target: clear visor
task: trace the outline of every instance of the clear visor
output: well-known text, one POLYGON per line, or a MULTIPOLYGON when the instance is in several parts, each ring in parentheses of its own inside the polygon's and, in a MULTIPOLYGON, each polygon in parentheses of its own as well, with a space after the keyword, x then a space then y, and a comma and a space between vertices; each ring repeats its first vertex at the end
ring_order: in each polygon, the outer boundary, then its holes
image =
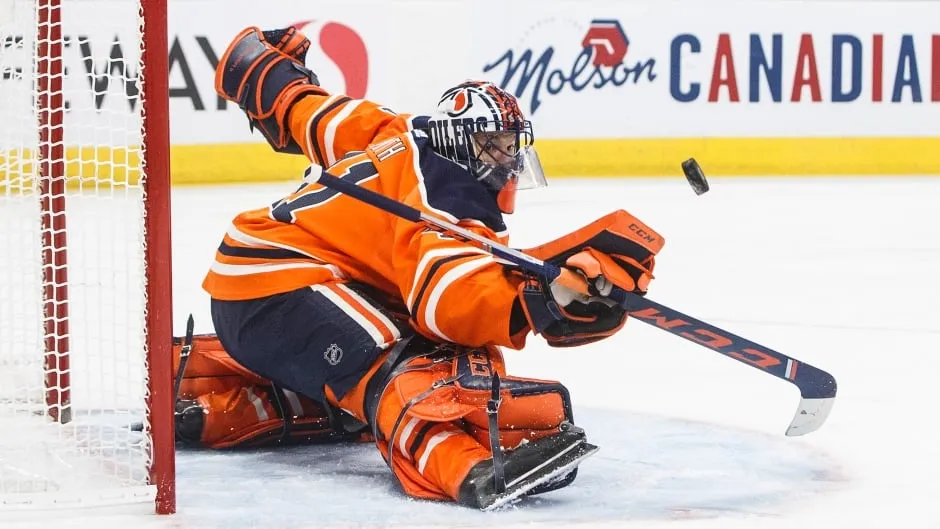
POLYGON ((521 148, 519 152, 515 154, 515 167, 510 177, 516 180, 516 189, 522 190, 538 188, 547 186, 547 182, 536 150, 534 146, 529 145, 521 148))
POLYGON ((478 177, 496 191, 511 183, 514 189, 530 189, 548 186, 537 152, 531 142, 531 134, 508 132, 489 133, 478 133, 474 138, 475 149, 476 153, 473 166, 478 177))

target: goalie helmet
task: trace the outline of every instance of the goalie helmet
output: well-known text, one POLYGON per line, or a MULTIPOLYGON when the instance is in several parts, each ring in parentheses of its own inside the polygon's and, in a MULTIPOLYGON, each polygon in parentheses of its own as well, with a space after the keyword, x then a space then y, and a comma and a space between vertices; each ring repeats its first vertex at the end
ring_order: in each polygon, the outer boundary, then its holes
POLYGON ((429 122, 429 136, 435 151, 465 168, 495 195, 500 210, 506 214, 514 211, 516 190, 540 187, 547 185, 537 154, 533 146, 534 139, 531 122, 525 118, 515 97, 492 83, 480 81, 467 81, 444 92, 429 122))

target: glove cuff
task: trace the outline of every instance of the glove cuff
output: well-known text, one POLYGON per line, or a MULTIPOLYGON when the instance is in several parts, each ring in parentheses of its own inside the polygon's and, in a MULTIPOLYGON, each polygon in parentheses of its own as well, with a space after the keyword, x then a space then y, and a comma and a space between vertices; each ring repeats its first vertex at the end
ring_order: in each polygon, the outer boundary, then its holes
POLYGON ((541 283, 537 279, 529 278, 520 284, 518 297, 521 301, 522 309, 531 329, 539 335, 550 326, 560 320, 564 319, 564 315, 561 309, 549 293, 547 294, 541 283))

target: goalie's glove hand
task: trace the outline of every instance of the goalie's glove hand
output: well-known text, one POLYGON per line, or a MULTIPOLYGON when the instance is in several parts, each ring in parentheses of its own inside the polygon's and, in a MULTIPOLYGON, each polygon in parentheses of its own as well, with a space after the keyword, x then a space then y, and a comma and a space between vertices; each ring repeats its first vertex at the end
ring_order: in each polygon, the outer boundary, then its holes
MULTIPOLYGON (((258 27, 249 27, 236 36, 223 55, 216 69, 215 84, 216 92, 225 99, 236 103, 247 115, 252 128, 260 130, 271 146, 278 152, 302 153, 301 148, 291 136, 287 123, 288 112, 292 105, 303 96, 310 93, 321 95, 327 94, 318 86, 318 78, 295 57, 287 55, 270 43, 258 27)), ((302 55, 305 51, 297 39, 307 39, 287 30, 281 30, 285 33, 272 33, 272 38, 280 35, 287 48, 302 55)))
POLYGON ((615 286, 634 293, 644 294, 652 276, 646 268, 636 263, 637 269, 629 272, 610 257, 589 247, 567 259, 560 275, 547 285, 543 281, 530 277, 520 285, 519 298, 530 327, 553 347, 570 347, 594 342, 614 334, 624 325, 627 315, 625 310, 608 298, 615 286))
MULTIPOLYGON (((306 55, 310 47, 311 43, 304 33, 293 27, 288 28, 262 31, 263 39, 268 43, 303 66, 305 65, 306 55)), ((320 85, 315 74, 313 76, 313 84, 320 85)))

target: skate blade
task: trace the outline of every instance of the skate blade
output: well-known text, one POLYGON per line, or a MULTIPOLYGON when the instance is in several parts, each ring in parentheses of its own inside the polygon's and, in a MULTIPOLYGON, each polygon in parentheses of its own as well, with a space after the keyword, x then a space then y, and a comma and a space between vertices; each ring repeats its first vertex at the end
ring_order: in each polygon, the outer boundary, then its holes
POLYGON ((494 497, 493 502, 480 508, 485 512, 497 509, 521 497, 534 488, 569 472, 578 466, 583 460, 597 452, 600 448, 584 441, 568 448, 529 473, 508 484, 509 490, 502 495, 494 497), (522 484, 518 484, 522 480, 539 472, 545 472, 533 481, 522 484), (554 464, 560 465, 549 470, 545 470, 554 464), (517 484, 515 489, 512 484, 517 484))

